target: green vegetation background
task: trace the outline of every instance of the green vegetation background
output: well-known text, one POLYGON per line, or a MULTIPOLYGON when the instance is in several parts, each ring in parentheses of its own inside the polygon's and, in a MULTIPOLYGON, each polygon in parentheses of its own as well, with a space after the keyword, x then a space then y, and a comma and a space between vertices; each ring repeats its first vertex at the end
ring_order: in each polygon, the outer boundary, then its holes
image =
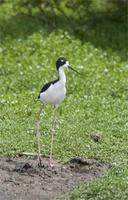
MULTIPOLYGON (((35 135, 35 116, 40 106, 40 102, 35 100, 43 84, 47 81, 56 78, 55 63, 56 59, 61 55, 67 57, 74 68, 83 73, 84 79, 79 77, 74 73, 67 71, 67 97, 58 110, 58 115, 59 123, 54 144, 54 158, 62 160, 66 160, 76 156, 83 156, 87 158, 94 158, 110 164, 112 167, 104 176, 90 182, 80 185, 61 199, 118 200, 126 200, 128 196, 128 92, 128 36, 127 13, 128 4, 126 0, 117 0, 113 1, 105 0, 75 1, 71 4, 67 1, 52 1, 49 5, 46 0, 44 5, 37 0, 38 4, 30 4, 30 0, 22 1, 15 1, 8 0, 4 1, 0 1, 0 101, 0 155, 14 155, 22 151, 32 152, 36 152, 35 135), (93 132, 97 132, 101 134, 101 138, 100 142, 96 143, 90 137, 93 132)), ((52 109, 49 105, 42 113, 42 120, 41 129, 42 153, 48 156, 50 141, 50 120, 52 109)))

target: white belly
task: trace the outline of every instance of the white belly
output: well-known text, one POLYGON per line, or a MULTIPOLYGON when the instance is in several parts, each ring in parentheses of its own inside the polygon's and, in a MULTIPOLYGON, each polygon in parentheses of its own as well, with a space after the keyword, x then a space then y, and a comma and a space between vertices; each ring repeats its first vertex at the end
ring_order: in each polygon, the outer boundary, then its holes
POLYGON ((63 101, 66 95, 66 90, 65 85, 64 85, 59 82, 56 83, 50 86, 47 90, 40 94, 40 99, 43 103, 48 104, 57 105, 63 101))

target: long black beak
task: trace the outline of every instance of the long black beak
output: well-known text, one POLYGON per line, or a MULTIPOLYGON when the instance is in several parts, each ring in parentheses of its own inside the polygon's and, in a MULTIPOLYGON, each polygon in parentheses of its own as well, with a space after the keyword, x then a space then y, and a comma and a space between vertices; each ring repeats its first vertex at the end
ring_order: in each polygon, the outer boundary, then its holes
POLYGON ((69 65, 69 69, 70 69, 80 75, 82 74, 80 73, 70 66, 69 65))

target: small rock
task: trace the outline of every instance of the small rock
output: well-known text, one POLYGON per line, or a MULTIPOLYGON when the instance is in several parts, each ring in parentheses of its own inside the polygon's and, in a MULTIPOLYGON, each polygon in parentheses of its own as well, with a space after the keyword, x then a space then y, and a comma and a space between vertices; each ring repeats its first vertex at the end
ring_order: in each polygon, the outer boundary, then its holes
POLYGON ((97 132, 95 132, 91 134, 91 140, 92 138, 94 142, 98 142, 101 141, 101 136, 102 138, 101 133, 97 132))

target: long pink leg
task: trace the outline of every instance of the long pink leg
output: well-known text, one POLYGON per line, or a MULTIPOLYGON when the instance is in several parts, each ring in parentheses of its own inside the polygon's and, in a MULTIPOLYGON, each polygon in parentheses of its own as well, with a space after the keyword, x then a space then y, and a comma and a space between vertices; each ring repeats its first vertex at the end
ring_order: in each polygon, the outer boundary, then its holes
POLYGON ((55 116, 56 112, 56 108, 58 107, 54 106, 53 114, 52 118, 52 122, 51 133, 51 142, 50 155, 50 166, 53 167, 52 157, 53 151, 53 144, 55 131, 56 119, 56 114, 55 116))
POLYGON ((41 107, 38 113, 37 112, 36 125, 36 133, 37 139, 38 151, 38 155, 37 159, 38 161, 38 165, 41 166, 41 153, 40 140, 40 117, 43 107, 42 105, 41 107))

